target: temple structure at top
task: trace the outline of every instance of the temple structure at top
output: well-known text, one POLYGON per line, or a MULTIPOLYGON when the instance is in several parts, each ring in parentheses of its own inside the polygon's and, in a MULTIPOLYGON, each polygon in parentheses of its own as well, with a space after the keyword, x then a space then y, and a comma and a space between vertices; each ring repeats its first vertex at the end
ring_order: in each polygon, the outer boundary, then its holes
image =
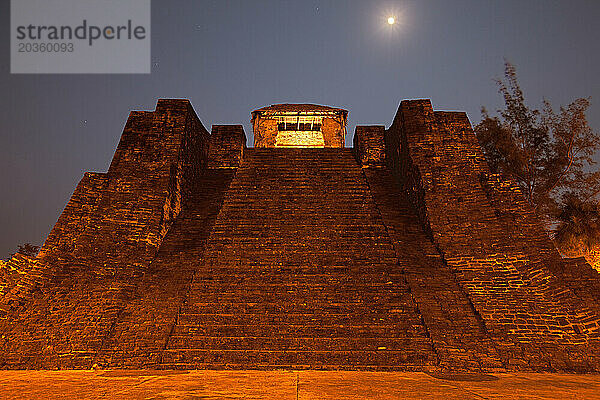
POLYGON ((345 140, 348 111, 343 109, 320 105, 308 104, 277 104, 258 109, 252 112, 252 120, 254 135, 254 147, 287 147, 340 148, 345 146, 345 140))

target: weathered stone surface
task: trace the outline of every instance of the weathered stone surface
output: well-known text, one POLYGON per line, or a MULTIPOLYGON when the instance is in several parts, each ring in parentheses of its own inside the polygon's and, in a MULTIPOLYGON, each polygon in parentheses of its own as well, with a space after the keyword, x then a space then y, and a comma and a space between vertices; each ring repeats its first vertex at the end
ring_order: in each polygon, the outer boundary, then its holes
POLYGON ((212 169, 217 168, 237 168, 241 162, 246 145, 246 135, 241 125, 216 125, 212 127, 210 139, 208 167, 212 169))
POLYGON ((89 174, 84 177, 41 251, 38 260, 48 265, 47 282, 38 286, 27 303, 19 308, 15 308, 0 321, 0 329, 4 335, 0 341, 0 357, 6 368, 16 366, 29 368, 84 367, 91 366, 106 337, 135 292, 135 288, 154 257, 160 244, 191 192, 191 185, 205 170, 208 151, 208 133, 201 124, 187 100, 159 100, 155 112, 131 112, 107 174, 89 174))
POLYGON ((0 265, 0 316, 5 316, 16 307, 20 306, 23 302, 27 300, 38 285, 44 284, 51 276, 52 270, 46 265, 36 259, 32 259, 19 253, 15 253, 8 262, 2 262, 0 265))
POLYGON ((229 188, 207 244, 203 259, 197 261, 196 273, 183 303, 163 358, 165 368, 243 368, 249 364, 257 368, 291 367, 300 368, 426 368, 436 363, 436 357, 405 280, 398 267, 396 257, 361 170, 349 149, 249 149, 229 188))
POLYGON ((359 163, 364 167, 373 167, 384 166, 386 161, 385 148, 385 126, 357 126, 355 132, 353 140, 355 154, 359 163))
POLYGON ((402 182, 419 214, 422 224, 461 285, 511 368, 586 369, 599 364, 593 347, 598 337, 599 314, 571 290, 564 280, 559 279, 558 272, 564 270, 564 263, 546 235, 514 183, 503 181, 501 177, 491 175, 465 113, 434 112, 428 100, 402 101, 393 124, 387 132, 386 148, 392 169, 402 182))
POLYGON ((447 368, 469 370, 500 370, 507 367, 506 360, 502 360, 480 316, 474 308, 470 300, 433 244, 426 236, 407 197, 386 168, 366 168, 364 171, 372 193, 399 259, 399 264, 409 284, 441 365, 447 368))
MULTIPOLYGON (((0 267, 0 367, 6 369, 31 368, 198 368, 237 369, 251 368, 503 371, 508 370, 567 371, 600 371, 600 275, 580 259, 562 260, 514 183, 490 173, 465 113, 435 112, 428 100, 403 101, 391 126, 357 126, 353 149, 342 149, 346 114, 340 114, 341 121, 323 122, 324 148, 277 148, 277 135, 259 135, 257 149, 247 149, 245 133, 240 125, 216 125, 209 135, 186 100, 159 100, 155 112, 131 112, 108 172, 85 174, 35 260, 18 255, 0 267)), ((278 113, 316 112, 303 106, 286 105, 278 113)))

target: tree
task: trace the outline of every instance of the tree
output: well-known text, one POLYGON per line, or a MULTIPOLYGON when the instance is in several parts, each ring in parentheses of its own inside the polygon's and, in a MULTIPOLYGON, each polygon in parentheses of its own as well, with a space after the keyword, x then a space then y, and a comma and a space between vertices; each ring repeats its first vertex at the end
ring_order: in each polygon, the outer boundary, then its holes
POLYGON ((31 243, 26 243, 23 245, 19 245, 17 250, 16 253, 11 254, 6 261, 9 261, 11 257, 15 255, 17 253, 24 255, 30 258, 34 258, 36 257, 39 250, 39 246, 32 245, 31 243))
POLYGON ((558 222, 553 236, 555 241, 562 253, 568 256, 584 256, 589 263, 595 268, 600 270, 600 206, 596 203, 583 200, 573 193, 568 193, 563 196, 562 206, 560 211, 557 215, 558 222))
POLYGON ((590 104, 588 99, 581 98, 576 100, 556 113, 548 101, 543 101, 543 111, 532 109, 525 104, 524 95, 518 83, 515 67, 506 61, 505 66, 505 80, 497 80, 499 91, 504 97, 505 109, 499 111, 500 117, 491 117, 485 108, 482 109, 482 121, 474 128, 492 171, 504 174, 516 181, 531 206, 543 216, 555 215, 564 193, 571 192, 586 200, 596 200, 600 190, 600 173, 595 166, 594 155, 600 146, 600 136, 590 128, 585 114, 590 104))
POLYGON ((504 109, 498 111, 500 116, 490 116, 486 109, 482 107, 482 120, 474 129, 492 171, 510 177, 517 183, 528 202, 544 221, 546 229, 557 238, 557 243, 573 243, 557 230, 570 226, 573 232, 579 232, 577 238, 594 244, 596 239, 589 235, 599 235, 597 230, 575 225, 584 223, 582 218, 575 218, 575 210, 588 210, 584 215, 590 216, 590 210, 595 209, 600 191, 600 173, 593 158, 600 146, 600 136, 592 130, 587 121, 586 112, 590 104, 588 98, 579 98, 556 112, 548 101, 544 100, 542 111, 526 106, 524 95, 518 83, 516 69, 511 63, 505 62, 504 79, 496 80, 500 93, 504 100, 504 109), (568 224, 564 218, 573 218, 568 224), (585 240, 579 235, 588 235, 585 240))

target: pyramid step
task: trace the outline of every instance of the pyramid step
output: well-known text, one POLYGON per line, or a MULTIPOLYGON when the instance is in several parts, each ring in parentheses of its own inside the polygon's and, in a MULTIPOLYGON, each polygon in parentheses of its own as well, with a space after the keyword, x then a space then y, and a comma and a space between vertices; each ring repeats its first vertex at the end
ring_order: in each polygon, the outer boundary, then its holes
POLYGON ((423 365, 435 359, 428 336, 413 301, 386 229, 372 200, 369 188, 351 150, 319 151, 254 149, 247 152, 226 196, 208 242, 202 263, 210 269, 196 274, 180 311, 163 360, 164 365, 244 365, 254 367, 261 365, 423 365))
POLYGON ((280 313, 268 314, 264 313, 254 314, 250 313, 214 314, 194 314, 190 313, 180 314, 178 320, 178 325, 189 325, 194 326, 212 324, 263 324, 274 325, 295 324, 300 325, 304 324, 313 325, 318 323, 331 325, 384 323, 399 324, 406 326, 411 326, 415 329, 425 331, 418 317, 408 318, 405 313, 396 313, 377 310, 369 314, 362 314, 342 313, 338 314, 330 313, 280 313))
POLYGON ((391 351, 422 352, 431 351, 431 344, 429 338, 407 337, 362 337, 358 338, 338 337, 224 337, 181 336, 173 335, 169 341, 169 350, 177 349, 182 351, 191 350, 256 350, 271 351, 275 350, 284 351, 371 351, 375 352, 384 350, 391 351))
POLYGON ((396 368, 400 367, 420 369, 425 365, 432 365, 436 363, 436 358, 431 351, 393 351, 389 350, 369 351, 289 351, 283 350, 273 351, 251 350, 166 350, 163 356, 163 365, 185 364, 189 367, 197 365, 247 365, 245 367, 273 365, 277 366, 288 365, 307 365, 311 368, 341 365, 349 367, 365 366, 396 368))
POLYGON ((319 315, 333 313, 358 313, 365 314, 370 312, 374 307, 397 316, 402 315, 408 316, 415 313, 415 307, 410 305, 400 304, 389 304, 385 302, 376 303, 350 302, 333 304, 305 303, 292 303, 288 302, 274 303, 227 303, 223 304, 216 302, 212 303, 187 304, 182 308, 181 315, 202 314, 218 314, 222 315, 233 314, 265 314, 269 315, 278 313, 303 314, 319 315))
POLYGON ((316 310, 323 308, 354 308, 357 312, 362 308, 370 309, 377 308, 393 309, 407 307, 413 304, 412 299, 393 293, 381 293, 375 292, 367 293, 355 290, 341 296, 334 290, 313 295, 311 290, 301 293, 291 290, 286 293, 272 294, 266 294, 262 292, 254 292, 248 288, 243 286, 232 291, 217 293, 196 293, 196 289, 192 292, 193 296, 186 302, 185 307, 194 308, 204 308, 217 307, 230 308, 240 304, 249 307, 268 309, 275 308, 279 305, 289 305, 299 307, 312 308, 316 310), (347 297, 355 293, 354 297, 347 297))
POLYGON ((180 336, 189 338, 202 336, 215 337, 262 337, 266 336, 273 337, 279 336, 284 337, 319 337, 323 338, 332 337, 354 338, 371 337, 382 337, 413 338, 424 341, 426 337, 423 328, 416 325, 410 325, 405 321, 398 324, 387 322, 363 324, 350 323, 341 325, 322 324, 319 320, 318 323, 286 324, 222 324, 188 325, 176 325, 172 337, 180 336))

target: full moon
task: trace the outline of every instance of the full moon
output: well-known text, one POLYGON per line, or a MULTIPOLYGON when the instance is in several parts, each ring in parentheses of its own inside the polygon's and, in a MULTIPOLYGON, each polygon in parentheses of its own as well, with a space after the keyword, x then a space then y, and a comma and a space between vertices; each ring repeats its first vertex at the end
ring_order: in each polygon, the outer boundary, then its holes
POLYGON ((395 24, 395 18, 393 17, 389 17, 387 20, 388 24, 391 25, 395 24))

